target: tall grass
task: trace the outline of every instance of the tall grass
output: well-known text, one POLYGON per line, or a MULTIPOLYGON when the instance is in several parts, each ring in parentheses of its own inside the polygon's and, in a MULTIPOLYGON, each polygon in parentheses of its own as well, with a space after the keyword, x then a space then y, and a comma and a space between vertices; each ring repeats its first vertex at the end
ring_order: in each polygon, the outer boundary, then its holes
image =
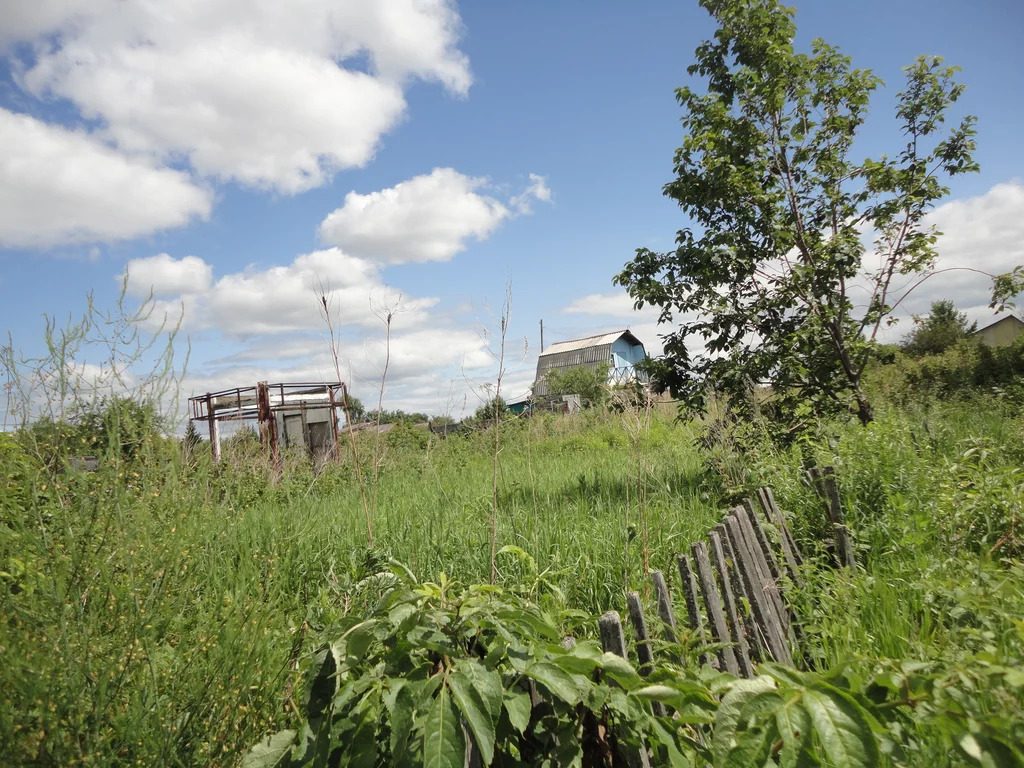
MULTIPOLYGON (((158 441, 138 461, 106 464, 98 473, 48 472, 24 460, 11 439, 0 442, 0 480, 22 495, 1 501, 0 550, 0 657, 0 747, 5 765, 226 765, 263 734, 291 724, 305 658, 348 612, 360 612, 373 594, 374 575, 386 558, 396 558, 425 579, 443 572, 460 581, 486 583, 491 575, 492 457, 487 433, 421 444, 396 429, 378 479, 374 543, 368 541, 359 486, 351 465, 329 465, 319 472, 299 454, 286 457, 284 474, 274 484, 256 450, 240 441, 225 447, 225 462, 215 467, 203 451, 183 455, 176 441, 158 441)), ((828 425, 813 439, 783 451, 766 445, 744 457, 747 484, 770 483, 812 558, 826 562, 821 504, 799 479, 805 460, 836 465, 863 568, 850 574, 823 567, 813 571, 802 609, 817 664, 852 658, 904 657, 954 661, 988 644, 1009 657, 1020 653, 1019 617, 1024 607, 1024 572, 975 539, 951 543, 949 531, 964 497, 959 483, 1020 467, 1024 420, 1006 404, 976 401, 884 412, 873 426, 828 425), (992 450, 986 465, 972 471, 962 458, 983 437, 992 450)), ((571 417, 545 416, 502 424, 497 527, 497 582, 548 603, 593 613, 622 606, 624 589, 646 589, 645 564, 662 569, 719 520, 727 489, 708 469, 706 452, 694 446, 698 427, 661 410, 647 417, 591 412, 571 417)))

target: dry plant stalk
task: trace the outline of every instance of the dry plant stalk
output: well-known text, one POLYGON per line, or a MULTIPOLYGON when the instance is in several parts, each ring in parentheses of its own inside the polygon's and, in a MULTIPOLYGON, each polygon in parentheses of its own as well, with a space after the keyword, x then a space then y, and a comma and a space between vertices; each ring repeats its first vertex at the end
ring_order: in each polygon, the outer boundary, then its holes
POLYGON ((319 281, 317 288, 317 296, 320 315, 326 325, 331 353, 337 381, 342 384, 342 398, 350 447, 352 454, 365 520, 369 545, 373 547, 374 537, 374 525, 367 497, 365 482, 362 470, 362 463, 352 426, 351 411, 349 401, 348 387, 344 383, 341 371, 337 337, 332 312, 333 298, 329 285, 319 281))

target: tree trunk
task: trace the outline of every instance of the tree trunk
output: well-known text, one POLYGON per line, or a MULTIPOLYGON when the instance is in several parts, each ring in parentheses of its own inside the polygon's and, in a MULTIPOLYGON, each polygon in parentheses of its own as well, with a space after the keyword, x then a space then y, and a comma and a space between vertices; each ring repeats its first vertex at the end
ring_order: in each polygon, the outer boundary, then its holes
POLYGON ((857 403, 857 414, 863 427, 874 421, 873 410, 869 401, 861 390, 858 385, 854 391, 857 403))

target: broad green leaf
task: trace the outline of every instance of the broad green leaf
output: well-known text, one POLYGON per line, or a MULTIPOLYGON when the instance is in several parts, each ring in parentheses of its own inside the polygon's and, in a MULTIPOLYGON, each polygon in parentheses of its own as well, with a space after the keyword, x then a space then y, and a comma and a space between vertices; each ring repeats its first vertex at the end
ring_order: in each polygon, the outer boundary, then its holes
POLYGON ((526 674, 537 682, 541 684, 553 695, 565 702, 572 704, 578 704, 582 698, 581 690, 571 675, 552 663, 543 661, 529 664, 526 669, 526 674))
POLYGON ((604 652, 600 659, 600 665, 606 675, 628 691, 641 684, 642 678, 627 660, 615 654, 604 652))
POLYGON ((801 752, 810 744, 810 737, 812 729, 810 718, 802 703, 802 697, 791 697, 776 712, 776 724, 783 743, 779 759, 780 766, 784 768, 797 765, 800 759, 801 752))
POLYGON ((730 751, 736 746, 736 733, 742 711, 747 702, 759 694, 775 693, 776 689, 774 680, 766 675, 747 680, 736 680, 731 686, 729 691, 722 700, 715 718, 712 740, 712 752, 715 766, 725 766, 730 751))
POLYGON ((693 761, 684 756, 680 750, 675 737, 680 731, 674 727, 671 731, 663 726, 656 718, 652 718, 651 723, 652 728, 660 743, 665 749, 669 764, 673 768, 689 768, 693 765, 693 761))
POLYGON ((503 694, 503 704, 513 727, 521 734, 525 731, 529 724, 531 713, 531 703, 530 696, 526 692, 515 690, 506 690, 503 694))
POLYGON ((670 702, 680 697, 682 692, 674 688, 666 685, 648 685, 632 691, 631 695, 635 696, 642 699, 663 702, 670 702))
POLYGON ((453 698, 460 712, 465 719, 480 751, 485 765, 489 765, 493 761, 496 725, 502 701, 502 690, 501 679, 496 671, 487 669, 475 659, 460 659, 454 666, 449 682, 453 698))
POLYGON ((385 705, 389 713, 393 716, 396 704, 396 700, 399 693, 406 685, 408 680, 392 678, 387 680, 387 686, 382 698, 385 705))
POLYGON ((461 725, 451 699, 450 691, 443 683, 423 723, 424 748, 423 753, 424 768, 464 768, 465 754, 465 742, 461 725))
POLYGON ((292 730, 284 730, 270 736, 257 744, 246 753, 241 762, 241 768, 274 768, 278 766, 285 765, 290 755, 295 742, 296 732, 292 730))
POLYGON ((850 768, 874 766, 880 762, 880 752, 869 722, 862 708, 846 694, 827 686, 814 686, 804 691, 804 703, 823 750, 832 762, 841 768, 850 768))
POLYGON ((310 720, 314 721, 321 717, 337 691, 338 687, 337 672, 340 662, 340 651, 337 643, 320 649, 314 657, 313 667, 315 671, 307 686, 306 709, 306 715, 310 720))
POLYGON ((375 689, 372 695, 366 696, 360 703, 358 710, 354 715, 356 719, 355 729, 351 735, 342 742, 347 759, 347 765, 351 768, 373 768, 377 759, 377 743, 376 736, 377 724, 380 719, 380 698, 379 689, 375 689))
POLYGON ((410 734, 413 726, 413 719, 416 700, 411 685, 405 685, 397 689, 393 705, 389 708, 391 713, 390 724, 390 747, 392 762, 397 765, 403 764, 408 747, 410 734))

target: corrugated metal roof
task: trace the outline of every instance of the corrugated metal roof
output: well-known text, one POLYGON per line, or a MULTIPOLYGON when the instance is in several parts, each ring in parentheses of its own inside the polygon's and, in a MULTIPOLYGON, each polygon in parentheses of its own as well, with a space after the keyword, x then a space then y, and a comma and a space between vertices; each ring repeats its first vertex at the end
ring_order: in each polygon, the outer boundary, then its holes
POLYGON ((547 355, 556 354, 593 347, 611 344, 624 334, 629 333, 629 331, 625 329, 609 333, 601 334, 574 340, 563 341, 552 344, 541 353, 542 357, 547 355))

